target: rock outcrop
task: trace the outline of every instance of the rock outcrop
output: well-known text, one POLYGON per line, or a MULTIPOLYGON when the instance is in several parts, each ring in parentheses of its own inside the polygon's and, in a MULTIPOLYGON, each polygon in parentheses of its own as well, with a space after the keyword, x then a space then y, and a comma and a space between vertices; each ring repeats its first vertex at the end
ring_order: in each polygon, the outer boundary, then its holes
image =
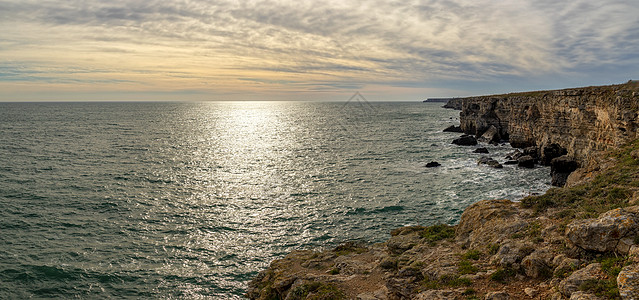
POLYGON ((484 154, 488 154, 489 152, 487 148, 483 147, 479 147, 477 148, 472 152, 475 153, 484 154))
POLYGON ((562 281, 559 285, 559 289, 561 293, 565 296, 570 297, 574 293, 579 291, 581 286, 585 283, 590 281, 594 281, 598 279, 602 276, 601 265, 598 263, 593 263, 585 267, 574 272, 568 277, 562 281))
POLYGON ((634 240, 639 234, 639 206, 631 206, 633 207, 620 208, 609 211, 603 214, 597 219, 576 220, 567 225, 566 235, 571 242, 583 249, 601 252, 616 252, 625 255, 630 251, 630 247, 634 244, 634 240))
POLYGON ((565 155, 551 159, 551 183, 553 186, 557 186, 561 187, 565 185, 568 178, 570 174, 579 168, 579 163, 574 160, 566 155, 565 155))

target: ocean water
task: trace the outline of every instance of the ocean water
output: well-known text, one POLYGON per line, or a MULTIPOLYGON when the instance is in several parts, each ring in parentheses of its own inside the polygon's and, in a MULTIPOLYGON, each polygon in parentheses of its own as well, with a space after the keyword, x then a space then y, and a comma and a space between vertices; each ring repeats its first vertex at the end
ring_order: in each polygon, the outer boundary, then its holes
MULTIPOLYGON (((549 189, 549 168, 526 170, 511 166, 499 170, 475 164, 480 155, 471 153, 474 148, 449 144, 458 134, 441 132, 444 127, 458 123, 458 111, 442 109, 438 103, 351 103, 267 102, 156 103, 0 103, 0 298, 180 298, 241 299, 248 281, 273 260, 294 249, 330 247, 344 241, 380 242, 388 238, 391 229, 406 225, 455 224, 464 208, 480 199, 517 198, 549 189), (431 170, 423 166, 434 159, 443 165, 431 170)), ((508 145, 486 146, 500 162, 511 149, 508 145)))

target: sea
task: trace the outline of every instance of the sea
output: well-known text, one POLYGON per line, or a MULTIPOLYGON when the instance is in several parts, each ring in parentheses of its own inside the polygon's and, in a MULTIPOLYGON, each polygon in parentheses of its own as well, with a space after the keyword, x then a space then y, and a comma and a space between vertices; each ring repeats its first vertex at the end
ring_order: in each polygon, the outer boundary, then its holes
POLYGON ((328 249, 346 241, 377 243, 389 239, 391 229, 409 225, 456 224, 466 206, 483 199, 517 199, 549 189, 549 168, 524 169, 508 165, 500 170, 476 163, 485 154, 502 162, 512 149, 508 144, 484 145, 491 153, 473 154, 474 146, 456 146, 450 142, 461 134, 441 132, 450 125, 459 125, 459 111, 441 108, 441 103, 401 102, 369 102, 360 100, 345 102, 256 101, 252 102, 120 102, 0 103, 0 299, 112 299, 242 299, 249 281, 273 261, 296 249, 328 249), (439 161, 441 167, 425 168, 425 163, 439 161))

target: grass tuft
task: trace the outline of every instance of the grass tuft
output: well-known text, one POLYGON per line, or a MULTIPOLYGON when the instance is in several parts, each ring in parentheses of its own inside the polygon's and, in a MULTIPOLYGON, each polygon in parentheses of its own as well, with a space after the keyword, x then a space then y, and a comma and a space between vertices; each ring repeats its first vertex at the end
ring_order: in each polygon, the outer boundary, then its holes
POLYGON ((462 258, 468 260, 478 260, 483 254, 483 253, 477 250, 470 250, 468 251, 462 255, 462 258))
POLYGON ((422 231, 421 235, 429 244, 434 245, 438 241, 453 238, 455 233, 454 227, 446 224, 440 224, 427 227, 422 231))
POLYGON ((469 274, 474 274, 476 273, 480 270, 469 261, 465 259, 461 259, 463 260, 460 260, 457 266, 458 268, 458 272, 460 275, 469 274))
POLYGON ((497 271, 490 275, 490 280, 504 284, 516 275, 516 272, 511 268, 499 268, 497 271))

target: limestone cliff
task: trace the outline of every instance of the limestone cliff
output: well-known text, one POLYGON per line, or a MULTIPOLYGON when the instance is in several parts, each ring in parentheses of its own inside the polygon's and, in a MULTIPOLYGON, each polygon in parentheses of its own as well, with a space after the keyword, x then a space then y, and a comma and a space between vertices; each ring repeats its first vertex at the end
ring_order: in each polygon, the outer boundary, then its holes
POLYGON ((568 155, 583 165, 593 164, 593 159, 600 158, 603 151, 620 146, 638 137, 639 121, 639 83, 630 81, 626 84, 533 92, 463 98, 460 118, 462 131, 480 136, 492 127, 496 128, 501 139, 508 140, 515 147, 522 148, 533 146, 537 148, 542 160, 544 155, 543 149, 553 144, 565 149, 568 155))
POLYGON ((553 188, 543 195, 527 197, 518 202, 503 200, 479 201, 465 210, 458 225, 413 226, 395 229, 386 243, 372 245, 344 244, 332 250, 318 251, 294 251, 282 259, 273 261, 270 266, 250 282, 246 296, 251 299, 375 299, 383 300, 420 299, 639 299, 639 120, 639 88, 635 82, 620 85, 466 98, 462 100, 461 127, 466 133, 474 134, 487 141, 507 139, 515 146, 528 147, 522 154, 529 157, 537 155, 542 163, 551 163, 561 169, 575 169, 569 156, 593 170, 589 179, 574 184, 567 188, 553 188))

